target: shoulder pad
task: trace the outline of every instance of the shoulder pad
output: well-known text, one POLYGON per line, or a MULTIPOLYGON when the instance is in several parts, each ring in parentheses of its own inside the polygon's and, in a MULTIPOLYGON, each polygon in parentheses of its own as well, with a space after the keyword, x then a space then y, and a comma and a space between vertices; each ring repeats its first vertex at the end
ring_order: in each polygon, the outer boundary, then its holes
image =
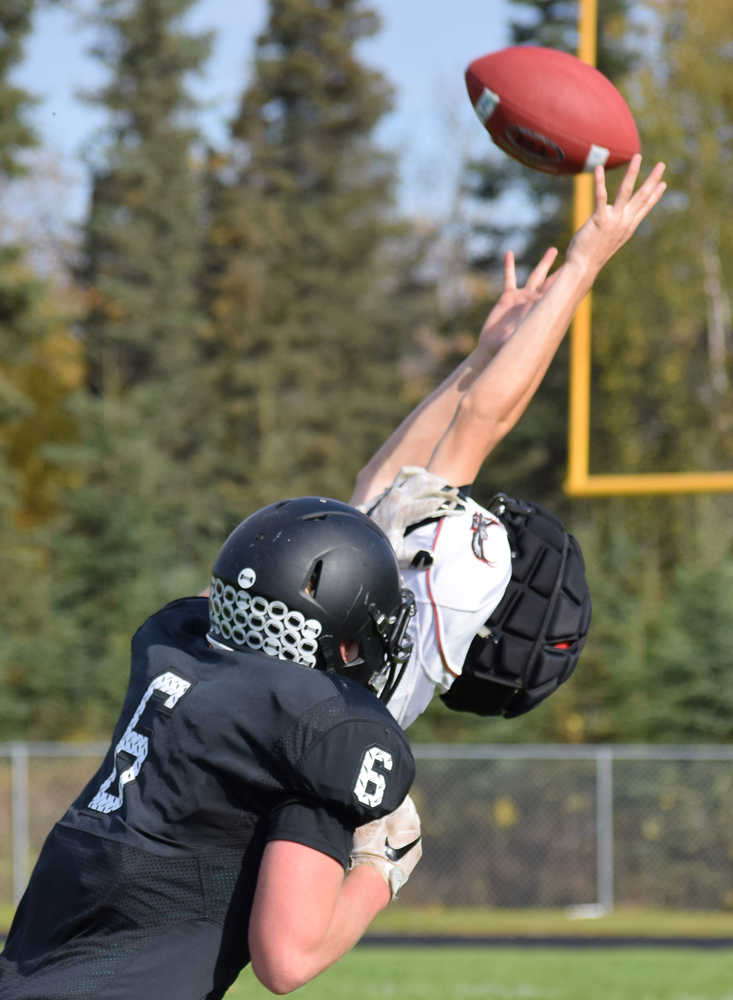
POLYGON ((339 678, 336 684, 342 692, 305 713, 285 747, 286 755, 309 796, 345 812, 354 825, 360 825, 394 810, 405 798, 414 779, 415 769, 414 761, 406 736, 374 695, 358 685, 339 678))
POLYGON ((182 634, 204 635, 208 627, 208 601, 201 597, 179 598, 169 603, 148 618, 135 632, 132 639, 132 650, 141 650, 154 643, 168 644, 182 634))

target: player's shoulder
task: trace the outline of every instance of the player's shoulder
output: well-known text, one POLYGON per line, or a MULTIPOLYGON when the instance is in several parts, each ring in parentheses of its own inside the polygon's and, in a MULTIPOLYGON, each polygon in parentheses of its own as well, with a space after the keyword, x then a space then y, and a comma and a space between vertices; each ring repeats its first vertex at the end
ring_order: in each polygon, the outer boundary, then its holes
POLYGON ((438 526, 438 536, 442 547, 447 547, 447 540, 461 539, 463 552, 470 549, 471 554, 481 561, 488 561, 495 550, 508 549, 508 545, 506 529, 498 517, 471 497, 464 497, 462 504, 462 509, 452 515, 443 517, 438 526))
POLYGON ((133 650, 140 650, 153 644, 172 645, 176 646, 184 642, 204 639, 208 626, 208 600, 202 597, 185 597, 170 602, 150 616, 137 630, 133 636, 132 642, 133 650))
POLYGON ((466 497, 461 511, 443 517, 436 523, 419 528, 413 535, 413 546, 425 552, 428 558, 422 560, 405 572, 405 582, 415 593, 418 602, 466 611, 478 610, 495 600, 496 592, 503 592, 511 576, 511 549, 505 527, 495 515, 472 499, 466 497))
POLYGON ((415 764, 406 735, 375 695, 359 684, 335 674, 321 674, 319 679, 327 682, 329 691, 302 713, 297 725, 288 735, 287 755, 310 795, 344 808, 363 822, 393 810, 404 799, 414 779, 415 764))
POLYGON ((445 550, 454 544, 472 566, 478 564, 496 568, 501 571, 510 569, 511 553, 509 541, 505 526, 496 515, 469 497, 465 501, 465 507, 462 513, 453 518, 444 518, 443 530, 444 534, 441 549, 445 550))
POLYGON ((412 756, 406 735, 387 709, 372 692, 363 686, 339 674, 310 671, 306 680, 310 681, 308 702, 303 698, 299 699, 300 710, 298 720, 303 736, 311 747, 319 741, 328 742, 331 753, 341 744, 344 750, 379 739, 394 749, 395 754, 412 760, 412 756))

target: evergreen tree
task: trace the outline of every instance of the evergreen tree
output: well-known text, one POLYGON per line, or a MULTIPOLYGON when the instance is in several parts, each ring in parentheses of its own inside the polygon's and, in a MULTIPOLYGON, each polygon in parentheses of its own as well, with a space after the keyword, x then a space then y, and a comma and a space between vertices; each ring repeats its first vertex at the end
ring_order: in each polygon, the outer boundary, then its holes
MULTIPOLYGON (((69 484, 69 472, 56 464, 50 452, 53 445, 74 437, 75 425, 64 405, 79 378, 78 357, 59 304, 65 293, 34 276, 26 258, 26 247, 7 241, 0 248, 0 472, 0 550, 3 554, 3 625, 0 631, 0 739, 31 735, 44 735, 43 731, 26 728, 38 719, 54 631, 51 604, 52 590, 48 576, 49 545, 47 537, 58 513, 59 491, 69 484)), ((5 3, 0 10, 0 182, 12 191, 14 182, 27 172, 26 154, 38 141, 26 115, 34 103, 32 96, 9 81, 13 70, 22 58, 25 40, 31 28, 34 2, 5 3)))
POLYGON ((36 5, 35 0, 6 0, 0 11, 0 119, 0 172, 5 180, 22 175, 26 170, 22 155, 37 144, 37 137, 27 118, 27 113, 37 101, 31 94, 11 82, 12 71, 22 58, 24 41, 31 28, 33 15, 36 5))
POLYGON ((209 37, 188 34, 181 23, 193 0, 105 0, 98 7, 96 56, 109 71, 108 82, 91 99, 109 111, 109 126, 93 165, 93 190, 76 277, 84 290, 88 308, 79 325, 89 379, 75 406, 84 435, 67 459, 78 469, 79 483, 66 497, 62 528, 55 540, 51 572, 55 585, 55 616, 63 625, 56 660, 74 664, 73 676, 59 672, 56 716, 46 725, 54 731, 88 735, 102 731, 116 712, 127 674, 130 635, 146 616, 167 600, 201 589, 212 553, 211 543, 197 534, 197 525, 204 520, 206 499, 197 487, 198 414, 206 407, 198 390, 197 361, 202 330, 196 284, 200 267, 201 195, 195 160, 198 137, 191 119, 195 106, 186 89, 187 75, 200 69, 209 48, 209 37))
POLYGON ((646 662, 647 680, 647 710, 640 729, 644 739, 665 742, 729 743, 733 737, 733 685, 729 682, 733 662, 733 563, 729 553, 727 559, 716 558, 711 562, 684 566, 676 574, 664 604, 650 633, 646 662))
POLYGON ((207 287, 212 333, 208 371, 215 408, 211 415, 213 478, 221 485, 221 508, 233 519, 274 497, 318 492, 348 498, 356 472, 409 407, 400 397, 399 362, 411 323, 410 260, 404 261, 404 230, 394 222, 394 160, 374 144, 373 130, 390 105, 390 91, 383 77, 360 63, 356 46, 379 29, 376 15, 359 0, 271 0, 269 22, 257 42, 252 78, 232 126, 233 146, 214 184, 207 287))
MULTIPOLYGON (((648 57, 627 81, 648 164, 665 159, 670 191, 625 250, 618 266, 604 272, 594 294, 592 471, 641 472, 725 469, 733 465, 733 411, 730 301, 733 237, 720 212, 733 196, 728 165, 733 155, 733 87, 729 67, 733 28, 724 3, 659 3, 653 0, 642 11, 648 30, 639 40, 648 57)), ((638 719, 642 738, 713 741, 726 738, 724 676, 733 664, 725 623, 733 614, 733 597, 725 582, 733 554, 733 497, 725 494, 594 502, 592 533, 626 531, 647 579, 653 574, 656 597, 640 602, 638 586, 627 592, 627 619, 636 621, 641 656, 635 688, 645 700, 650 717, 638 719)))
MULTIPOLYGON (((6 6, 0 13, 0 135, 0 176, 4 185, 26 172, 22 155, 37 144, 37 137, 27 119, 27 113, 34 103, 32 96, 11 83, 10 78, 12 71, 22 58, 24 40, 30 29, 35 0, 19 0, 6 6)), ((3 364, 0 370, 0 417, 5 428, 10 417, 27 411, 31 404, 15 384, 14 373, 11 363, 16 364, 29 356, 35 337, 28 338, 28 330, 18 331, 16 324, 20 317, 21 323, 29 313, 32 293, 26 280, 22 279, 16 266, 23 253, 19 247, 3 246, 1 252, 0 320, 3 342, 3 364)))
POLYGON ((188 35, 180 24, 194 0, 150 0, 132 4, 118 0, 101 0, 98 18, 99 42, 91 51, 109 72, 109 82, 88 100, 107 109, 110 120, 105 141, 93 167, 93 195, 84 230, 85 241, 77 277, 89 291, 89 310, 83 325, 92 387, 102 395, 119 397, 147 382, 165 379, 172 385, 176 374, 190 367, 199 320, 196 285, 200 263, 200 186, 193 162, 198 137, 191 119, 196 106, 186 87, 188 74, 200 71, 210 48, 210 37, 188 35))
POLYGON ((665 159, 670 190, 659 212, 650 218, 624 254, 623 266, 609 271, 599 285, 594 326, 597 415, 594 431, 612 468, 636 471, 730 468, 733 461, 733 357, 730 346, 733 235, 720 216, 733 195, 733 181, 726 166, 733 155, 733 84, 730 72, 730 47, 733 30, 725 3, 647 4, 649 32, 644 40, 651 58, 632 78, 635 113, 649 161, 665 159))

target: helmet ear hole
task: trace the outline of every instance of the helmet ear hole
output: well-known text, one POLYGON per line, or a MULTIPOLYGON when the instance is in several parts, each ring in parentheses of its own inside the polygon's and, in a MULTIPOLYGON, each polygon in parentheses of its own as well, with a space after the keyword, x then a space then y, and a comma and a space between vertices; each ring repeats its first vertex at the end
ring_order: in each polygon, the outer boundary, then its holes
POLYGON ((316 598, 318 588, 323 566, 323 560, 318 560, 315 564, 311 572, 307 583, 304 589, 306 595, 312 599, 316 598))

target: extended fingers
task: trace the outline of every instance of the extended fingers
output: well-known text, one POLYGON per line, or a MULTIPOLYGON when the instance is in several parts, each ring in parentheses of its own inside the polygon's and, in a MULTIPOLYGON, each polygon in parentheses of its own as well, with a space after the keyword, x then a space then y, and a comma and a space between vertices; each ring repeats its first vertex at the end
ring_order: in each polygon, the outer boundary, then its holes
POLYGON ((615 207, 622 208, 628 203, 633 193, 640 169, 642 160, 641 154, 636 153, 632 158, 617 192, 615 207))
POLYGON ((506 252, 504 260, 504 291, 512 291, 516 290, 516 278, 515 259, 513 251, 510 250, 506 252))
POLYGON ((595 205, 596 210, 605 209, 607 202, 607 192, 605 180, 605 172, 603 166, 596 166, 594 172, 594 183, 595 205))
POLYGON ((559 253, 556 247, 550 247, 545 252, 541 259, 529 275, 525 288, 532 291, 537 290, 543 285, 551 267, 559 253))
POLYGON ((634 207, 645 212, 649 211, 659 200, 666 189, 667 185, 661 180, 665 169, 665 164, 659 161, 652 170, 633 198, 634 207))
MULTIPOLYGON (((633 216, 643 218, 662 197, 667 185, 661 181, 666 165, 662 162, 658 162, 636 192, 634 194, 634 188, 639 175, 642 159, 641 154, 635 154, 631 160, 618 190, 613 208, 626 214, 625 209, 629 209, 633 216)), ((599 166, 596 170, 596 207, 606 207, 607 199, 603 168, 599 166)))

